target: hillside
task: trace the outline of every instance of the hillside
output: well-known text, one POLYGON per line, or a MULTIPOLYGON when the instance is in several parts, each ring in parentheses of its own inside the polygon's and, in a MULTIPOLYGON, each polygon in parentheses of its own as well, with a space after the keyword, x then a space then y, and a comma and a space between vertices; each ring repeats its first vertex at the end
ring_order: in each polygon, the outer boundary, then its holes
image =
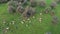
MULTIPOLYGON (((34 7, 36 8, 36 15, 35 13, 34 17, 30 17, 29 19, 24 21, 24 19, 23 19, 21 14, 16 13, 12 14, 9 14, 7 10, 7 5, 8 7, 7 3, 3 3, 5 4, 0 4, 0 34, 3 34, 4 31, 2 30, 5 28, 9 28, 8 32, 5 34, 43 34, 47 32, 51 32, 53 34, 60 34, 60 4, 58 4, 58 6, 56 8, 55 10, 54 8, 55 14, 59 19, 59 20, 58 24, 55 25, 51 23, 52 17, 50 14, 46 14, 42 13, 42 15, 40 15, 41 11, 45 10, 43 9, 45 8, 41 8, 38 6, 34 7), (39 23, 39 18, 42 17, 42 21, 40 22, 39 23), (14 24, 11 24, 11 22, 14 22, 14 24), (23 21, 25 22, 22 22, 23 21)), ((47 6, 49 6, 52 1, 53 0, 46 0, 47 6)))

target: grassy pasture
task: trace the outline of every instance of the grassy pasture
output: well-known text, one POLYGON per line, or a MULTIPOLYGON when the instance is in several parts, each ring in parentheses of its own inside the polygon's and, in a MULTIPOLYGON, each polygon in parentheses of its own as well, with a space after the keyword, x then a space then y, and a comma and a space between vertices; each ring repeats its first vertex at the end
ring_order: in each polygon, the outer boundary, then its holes
MULTIPOLYGON (((51 32, 52 34, 60 34, 60 21, 58 23, 57 25, 54 25, 51 23, 52 18, 50 14, 43 14, 42 16, 40 16, 40 12, 44 10, 44 8, 41 8, 38 6, 35 7, 36 8, 36 14, 34 16, 35 16, 35 18, 32 17, 28 19, 31 19, 28 21, 27 19, 26 21, 24 22, 24 24, 21 23, 21 21, 25 20, 23 19, 21 14, 15 13, 13 14, 9 14, 7 10, 7 3, 4 3, 4 4, 0 4, 0 34, 3 34, 3 28, 5 28, 5 27, 9 27, 9 29, 8 32, 6 34, 44 34, 45 32, 51 32), (42 17, 43 20, 42 20, 42 22, 39 22, 39 18, 42 17), (15 21, 15 24, 13 25, 13 24, 10 24, 12 21, 15 21), (3 23, 5 19, 6 20, 6 23, 3 23), (31 21, 31 22, 30 22, 31 21)), ((54 9, 56 16, 58 16, 59 20, 60 20, 60 4, 58 4, 58 6, 56 7, 56 9, 54 9)), ((52 0, 46 0, 46 3, 47 3, 47 8, 50 4, 52 2, 52 0)))

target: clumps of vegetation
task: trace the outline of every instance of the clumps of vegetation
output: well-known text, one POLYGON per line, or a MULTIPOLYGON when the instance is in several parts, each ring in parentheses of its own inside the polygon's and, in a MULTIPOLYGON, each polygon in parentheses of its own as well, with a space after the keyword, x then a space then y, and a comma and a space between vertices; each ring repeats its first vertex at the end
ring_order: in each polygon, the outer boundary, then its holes
POLYGON ((56 13, 52 10, 50 13, 51 16, 54 16, 55 14, 56 13))
POLYGON ((21 3, 23 4, 27 4, 27 0, 22 0, 21 3))
POLYGON ((51 10, 51 8, 49 7, 47 8, 45 8, 44 13, 48 14, 51 10))
POLYGON ((14 0, 12 1, 17 1, 22 3, 23 5, 26 4, 27 4, 27 0, 14 0))
POLYGON ((38 3, 34 0, 30 0, 30 3, 31 7, 35 7, 37 4, 38 3))
POLYGON ((8 9, 9 13, 15 13, 15 7, 11 6, 8 6, 8 9))
POLYGON ((43 0, 39 2, 39 6, 44 7, 46 7, 46 2, 43 0))
POLYGON ((8 11, 10 12, 14 12, 19 11, 21 13, 23 13, 24 9, 22 6, 24 4, 26 4, 24 3, 28 0, 20 0, 22 1, 19 0, 12 0, 8 2, 8 11), (12 8, 14 7, 14 10, 15 11, 12 11, 13 9, 9 9, 12 8), (19 2, 17 1, 21 1, 19 2), (13 7, 11 7, 11 6, 12 6, 13 7), (22 2, 23 1, 23 3, 22 2))
POLYGON ((50 6, 52 10, 53 9, 56 8, 57 4, 56 2, 52 2, 50 6))
POLYGON ((9 5, 16 7, 18 6, 18 2, 16 1, 15 1, 12 0, 8 2, 8 6, 11 6, 9 5))
POLYGON ((8 2, 8 11, 11 13, 15 13, 16 11, 17 6, 18 8, 18 3, 19 2, 15 1, 12 0, 8 2))
POLYGON ((24 8, 22 6, 18 6, 16 10, 17 11, 20 13, 23 13, 24 12, 24 8))
POLYGON ((60 3, 60 0, 56 0, 57 3, 60 3))
POLYGON ((0 3, 5 3, 9 1, 10 0, 0 0, 0 3))
POLYGON ((53 16, 52 18, 52 22, 53 24, 57 24, 58 22, 58 17, 57 16, 53 16))
MULTIPOLYGON (((9 13, 13 13, 18 12, 22 14, 24 15, 22 16, 28 17, 32 16, 35 12, 33 8, 32 7, 28 7, 24 8, 23 5, 23 4, 24 3, 28 0, 23 0, 23 3, 22 2, 18 2, 17 0, 12 0, 8 2, 8 9, 9 13)), ((34 4, 34 6, 35 6, 35 5, 34 4)))
POLYGON ((23 15, 24 17, 29 18, 29 17, 34 15, 35 14, 35 10, 31 7, 26 7, 24 12, 23 15))
MULTIPOLYGON (((22 14, 23 16, 28 18, 29 17, 34 15, 35 14, 35 10, 31 7, 35 7, 37 4, 38 3, 34 0, 30 0, 30 6, 24 8, 23 6, 26 2, 27 4, 27 0, 12 0, 8 2, 8 9, 9 13, 13 13, 18 12, 22 14)), ((53 17, 54 15, 56 13, 50 10, 54 8, 57 6, 56 2, 52 2, 50 6, 51 7, 46 8, 44 11, 44 13, 47 13, 45 14, 50 13, 53 17)), ((46 2, 44 1, 40 1, 39 4, 40 7, 46 7, 46 2)))

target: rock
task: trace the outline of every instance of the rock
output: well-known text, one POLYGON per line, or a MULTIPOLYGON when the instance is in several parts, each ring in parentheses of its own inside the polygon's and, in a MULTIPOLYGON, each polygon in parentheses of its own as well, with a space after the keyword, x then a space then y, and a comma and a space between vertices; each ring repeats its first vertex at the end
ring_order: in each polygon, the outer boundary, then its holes
POLYGON ((28 18, 27 20, 29 21, 31 19, 28 18))
POLYGON ((35 16, 32 17, 35 18, 35 16))
POLYGON ((5 28, 8 30, 9 28, 10 27, 5 28))
POLYGON ((42 13, 39 14, 42 15, 42 13))

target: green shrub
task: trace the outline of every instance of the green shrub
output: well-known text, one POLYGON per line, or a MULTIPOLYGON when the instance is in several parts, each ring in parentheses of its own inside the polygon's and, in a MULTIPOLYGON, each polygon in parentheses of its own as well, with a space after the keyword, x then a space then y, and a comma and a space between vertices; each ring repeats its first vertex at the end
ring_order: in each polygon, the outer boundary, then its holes
POLYGON ((24 12, 24 8, 22 6, 18 6, 16 10, 17 12, 22 13, 24 12))
POLYGON ((44 1, 40 1, 39 4, 39 6, 44 7, 46 7, 46 2, 44 1))
POLYGON ((50 6, 52 10, 53 9, 56 8, 57 4, 56 2, 52 2, 50 6))

